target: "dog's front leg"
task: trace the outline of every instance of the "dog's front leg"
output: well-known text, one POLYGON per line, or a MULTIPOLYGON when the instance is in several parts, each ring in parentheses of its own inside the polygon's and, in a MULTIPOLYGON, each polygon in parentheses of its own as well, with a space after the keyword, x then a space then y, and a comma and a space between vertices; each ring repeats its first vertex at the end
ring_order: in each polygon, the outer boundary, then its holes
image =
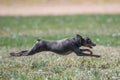
POLYGON ((79 49, 83 52, 86 51, 91 53, 89 54, 93 54, 93 52, 91 50, 87 49, 79 49))
POLYGON ((100 57, 100 55, 87 54, 82 52, 79 48, 75 48, 74 51, 78 56, 87 56, 96 57, 100 57))
POLYGON ((79 56, 83 56, 83 55, 82 51, 78 48, 77 48, 73 50, 75 51, 73 52, 77 53, 75 54, 79 56))

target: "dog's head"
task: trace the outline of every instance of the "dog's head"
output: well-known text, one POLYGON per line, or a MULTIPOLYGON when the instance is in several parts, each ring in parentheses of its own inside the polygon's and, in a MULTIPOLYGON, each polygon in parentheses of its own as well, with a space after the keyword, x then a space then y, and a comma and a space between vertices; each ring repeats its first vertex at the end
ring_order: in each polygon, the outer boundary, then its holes
POLYGON ((92 40, 91 39, 87 37, 83 37, 83 46, 91 48, 94 46, 96 46, 96 44, 92 42, 92 40))
POLYGON ((83 37, 77 34, 77 39, 78 37, 80 41, 82 45, 82 46, 92 48, 94 48, 92 47, 97 45, 91 41, 93 40, 91 40, 91 39, 87 37, 83 37))

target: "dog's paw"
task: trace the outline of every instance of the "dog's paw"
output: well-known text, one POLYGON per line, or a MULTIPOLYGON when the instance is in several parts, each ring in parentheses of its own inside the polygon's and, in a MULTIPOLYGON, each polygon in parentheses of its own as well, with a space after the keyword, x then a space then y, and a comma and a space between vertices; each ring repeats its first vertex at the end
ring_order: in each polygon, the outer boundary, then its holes
POLYGON ((13 52, 8 54, 12 55, 10 56, 14 56, 15 53, 13 52))
POLYGON ((97 58, 102 57, 99 55, 94 56, 97 58))

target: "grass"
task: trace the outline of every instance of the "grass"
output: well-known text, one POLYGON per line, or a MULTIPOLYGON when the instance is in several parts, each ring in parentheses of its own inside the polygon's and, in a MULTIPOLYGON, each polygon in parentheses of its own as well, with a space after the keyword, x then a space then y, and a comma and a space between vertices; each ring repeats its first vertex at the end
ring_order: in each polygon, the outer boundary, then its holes
POLYGON ((107 15, 109 14, 101 15, 97 14, 95 15, 85 15, 55 16, 29 16, 25 17, 19 16, 0 16, 0 79, 3 80, 35 80, 119 80, 120 78, 120 69, 119 71, 120 63, 120 49, 119 51, 120 45, 120 26, 120 16, 119 14, 113 15, 107 15), (74 54, 71 54, 67 56, 62 56, 55 54, 51 52, 42 52, 41 54, 37 54, 33 56, 25 57, 10 57, 8 53, 14 51, 19 51, 25 49, 31 48, 37 38, 53 40, 56 40, 74 36, 76 34, 80 34, 83 36, 88 36, 98 45, 93 49, 94 53, 95 54, 99 54, 103 56, 100 58, 83 57, 79 57, 74 54))
POLYGON ((72 16, 44 16, 22 17, 0 17, 0 29, 1 27, 0 34, 0 45, 3 46, 23 46, 21 45, 27 46, 28 44, 28 46, 32 45, 33 41, 34 41, 38 38, 49 39, 60 39, 73 36, 78 33, 82 35, 91 37, 97 44, 102 45, 116 45, 114 46, 120 45, 119 38, 120 40, 120 26, 119 28, 120 22, 120 15, 78 15, 74 16, 74 15, 72 16), (18 42, 19 40, 19 44, 18 42))

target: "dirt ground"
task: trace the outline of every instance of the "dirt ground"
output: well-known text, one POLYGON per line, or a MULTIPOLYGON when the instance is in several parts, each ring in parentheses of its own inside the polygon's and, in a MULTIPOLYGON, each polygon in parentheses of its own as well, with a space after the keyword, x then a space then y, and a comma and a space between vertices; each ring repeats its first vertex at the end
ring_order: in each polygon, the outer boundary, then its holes
POLYGON ((10 6, 6 5, 8 6, 3 5, 0 5, 0 15, 2 16, 11 15, 9 16, 13 15, 22 16, 39 15, 64 15, 79 14, 120 14, 120 3, 107 3, 105 4, 75 4, 77 5, 71 4, 58 4, 60 5, 54 4, 47 4, 32 6, 28 5, 30 6, 26 5, 28 6, 22 5, 8 5, 10 6))

